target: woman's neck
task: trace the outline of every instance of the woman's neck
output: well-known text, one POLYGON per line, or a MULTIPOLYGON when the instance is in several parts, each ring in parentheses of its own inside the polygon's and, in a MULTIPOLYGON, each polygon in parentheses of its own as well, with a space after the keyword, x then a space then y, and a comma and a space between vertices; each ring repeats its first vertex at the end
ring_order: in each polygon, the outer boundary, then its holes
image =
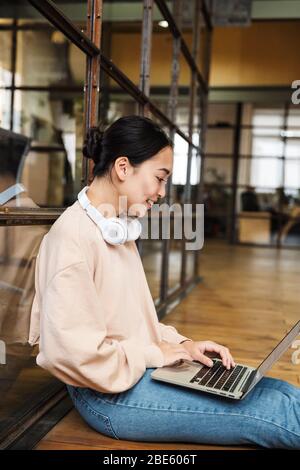
POLYGON ((95 178, 89 187, 89 189, 87 192, 87 196, 91 202, 93 206, 97 208, 105 217, 112 217, 119 216, 121 211, 122 212, 124 211, 120 210, 119 195, 117 191, 112 182, 105 177, 101 178, 95 178))

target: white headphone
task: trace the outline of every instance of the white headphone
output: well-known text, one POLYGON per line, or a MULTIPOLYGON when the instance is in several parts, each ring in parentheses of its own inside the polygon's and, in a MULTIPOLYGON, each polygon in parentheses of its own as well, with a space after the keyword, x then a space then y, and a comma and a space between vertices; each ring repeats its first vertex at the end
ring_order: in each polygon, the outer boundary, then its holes
POLYGON ((119 245, 124 243, 127 241, 131 241, 136 240, 140 236, 142 229, 141 223, 136 219, 130 219, 129 217, 125 217, 122 219, 118 217, 106 218, 92 205, 86 194, 89 187, 85 186, 80 192, 77 197, 80 204, 87 214, 99 228, 105 241, 110 244, 115 245, 119 245))

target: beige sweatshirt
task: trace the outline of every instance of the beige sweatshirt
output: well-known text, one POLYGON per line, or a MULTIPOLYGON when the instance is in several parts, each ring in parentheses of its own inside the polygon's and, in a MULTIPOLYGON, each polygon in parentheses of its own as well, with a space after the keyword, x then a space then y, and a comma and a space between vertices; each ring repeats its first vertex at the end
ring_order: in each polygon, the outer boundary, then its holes
POLYGON ((110 245, 104 241, 99 229, 76 201, 73 205, 67 208, 44 237, 40 246, 35 269, 35 295, 32 307, 29 342, 33 345, 39 343, 39 353, 37 357, 37 364, 50 372, 65 383, 82 387, 87 387, 106 393, 119 393, 132 387, 143 375, 147 368, 163 366, 163 355, 157 343, 162 340, 178 343, 188 339, 178 333, 174 327, 159 323, 138 250, 134 241, 119 245, 110 245))

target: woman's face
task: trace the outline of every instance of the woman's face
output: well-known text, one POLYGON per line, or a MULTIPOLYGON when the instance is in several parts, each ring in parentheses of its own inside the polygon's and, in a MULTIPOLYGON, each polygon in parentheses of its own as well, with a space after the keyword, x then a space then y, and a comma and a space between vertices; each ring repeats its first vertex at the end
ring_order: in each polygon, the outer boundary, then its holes
POLYGON ((123 174, 122 182, 119 186, 119 196, 126 196, 128 213, 131 216, 143 217, 146 213, 159 198, 164 198, 166 191, 166 183, 172 171, 173 165, 173 151, 171 147, 167 146, 151 158, 147 160, 137 167, 133 167, 126 157, 127 163, 123 168, 123 174))

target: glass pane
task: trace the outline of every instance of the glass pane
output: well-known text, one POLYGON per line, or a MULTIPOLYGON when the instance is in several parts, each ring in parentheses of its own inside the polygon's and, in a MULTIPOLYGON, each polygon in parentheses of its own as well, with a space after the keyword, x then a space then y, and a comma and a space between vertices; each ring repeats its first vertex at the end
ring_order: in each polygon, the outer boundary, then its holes
MULTIPOLYGON (((286 191, 286 195, 289 203, 285 210, 284 216, 282 222, 280 237, 281 244, 284 246, 300 246, 300 183, 298 178, 298 184, 297 190, 292 190, 286 191)), ((299 167, 298 170, 298 176, 299 178, 299 167)))
POLYGON ((11 99, 11 91, 0 89, 0 128, 9 129, 10 127, 10 119, 11 99))
POLYGON ((275 159, 269 158, 263 158, 261 157, 252 159, 251 164, 251 185, 256 186, 272 188, 276 188, 283 185, 283 180, 282 182, 283 173, 282 160, 275 159))
POLYGON ((10 426, 17 424, 19 420, 26 412, 32 408, 41 397, 43 390, 46 386, 57 382, 46 371, 36 365, 36 356, 38 352, 36 347, 30 347, 27 342, 28 338, 30 313, 34 292, 34 280, 35 262, 39 246, 42 238, 47 232, 50 227, 42 226, 12 226, 10 227, 0 227, 0 299, 0 344, 2 353, 0 363, 0 433, 10 426))
MULTIPOLYGON (((190 180, 192 188, 191 189, 191 193, 195 193, 197 188, 195 187, 199 184, 200 178, 201 158, 198 154, 198 156, 195 155, 196 151, 194 151, 192 156, 191 167, 191 171, 190 180)), ((194 199, 192 196, 192 201, 194 201, 194 199)))
POLYGON ((194 250, 190 250, 186 252, 186 279, 187 281, 192 279, 194 275, 194 270, 195 256, 195 252, 194 250))
POLYGON ((285 163, 285 180, 284 182, 285 186, 289 188, 300 189, 300 161, 295 161, 287 160, 285 163))
POLYGON ((300 160, 300 139, 294 139, 290 140, 287 140, 285 148, 285 157, 290 158, 299 158, 300 160))
POLYGON ((169 262, 169 281, 168 279, 169 287, 169 294, 176 290, 180 286, 181 264, 182 256, 181 251, 182 241, 178 239, 179 240, 172 239, 170 243, 169 262))
POLYGON ((258 108, 254 110, 254 112, 252 121, 252 125, 258 127, 279 127, 283 126, 284 122, 284 110, 281 108, 262 108, 260 109, 258 108))
POLYGON ((152 296, 154 300, 158 301, 160 294, 161 265, 162 263, 162 242, 159 240, 142 240, 142 260, 150 290, 152 296))
POLYGON ((11 62, 12 44, 12 31, 0 31, 0 45, 1 43, 0 52, 0 87, 11 86, 12 82, 11 62))
MULTIPOLYGON (((24 184, 24 189, 18 198, 21 206, 28 207, 64 207, 73 203, 80 188, 82 157, 81 149, 82 145, 83 104, 81 96, 58 93, 54 96, 49 92, 43 92, 15 91, 15 100, 14 127, 17 133, 1 132, 0 141, 2 155, 0 168, 1 176, 5 176, 5 182, 2 178, 2 192, 17 183, 24 184)), ((16 200, 7 200, 7 205, 16 205, 16 200)))
POLYGON ((292 108, 292 109, 289 110, 289 114, 287 120, 287 125, 289 128, 292 127, 300 127, 300 110, 292 108))
POLYGON ((74 22, 76 23, 80 22, 81 23, 85 23, 87 14, 87 1, 85 0, 68 1, 64 0, 52 0, 53 2, 61 12, 74 22))
POLYGON ((231 189, 225 187, 213 184, 209 184, 205 183, 204 186, 204 236, 207 237, 225 238, 227 236, 228 226, 230 219, 231 195, 231 189))
POLYGON ((281 137, 284 135, 284 131, 283 131, 279 128, 272 128, 274 127, 266 128, 261 127, 263 128, 256 127, 258 128, 253 128, 253 136, 261 136, 270 137, 274 136, 281 137))
POLYGON ((231 155, 233 151, 233 144, 234 130, 229 128, 227 129, 222 128, 216 129, 208 128, 207 130, 206 139, 205 154, 227 154, 231 155))
POLYGON ((235 124, 236 116, 236 104, 214 103, 209 103, 208 108, 208 112, 207 119, 208 125, 213 125, 221 127, 231 126, 235 124))
POLYGON ((251 159, 249 158, 240 158, 239 160, 238 173, 238 185, 250 185, 251 183, 251 159))
POLYGON ((274 190, 257 188, 251 186, 244 188, 239 188, 237 192, 237 205, 236 209, 238 213, 242 211, 268 211, 277 208, 277 199, 276 194, 274 190))
POLYGON ((257 156, 270 156, 274 157, 279 156, 279 157, 283 155, 283 143, 282 139, 278 138, 264 137, 258 137, 254 136, 252 146, 252 155, 257 156))
POLYGON ((187 177, 186 172, 187 168, 188 146, 188 142, 179 135, 175 133, 174 149, 173 153, 174 157, 173 166, 173 171, 172 180, 174 185, 185 185, 187 177))
POLYGON ((231 184, 232 172, 232 158, 217 158, 207 157, 204 162, 204 182, 214 185, 227 184, 231 184))
POLYGON ((59 86, 64 85, 69 87, 78 85, 82 87, 85 77, 85 55, 60 32, 46 25, 43 29, 19 31, 17 35, 17 53, 16 74, 15 78, 16 86, 59 86))

